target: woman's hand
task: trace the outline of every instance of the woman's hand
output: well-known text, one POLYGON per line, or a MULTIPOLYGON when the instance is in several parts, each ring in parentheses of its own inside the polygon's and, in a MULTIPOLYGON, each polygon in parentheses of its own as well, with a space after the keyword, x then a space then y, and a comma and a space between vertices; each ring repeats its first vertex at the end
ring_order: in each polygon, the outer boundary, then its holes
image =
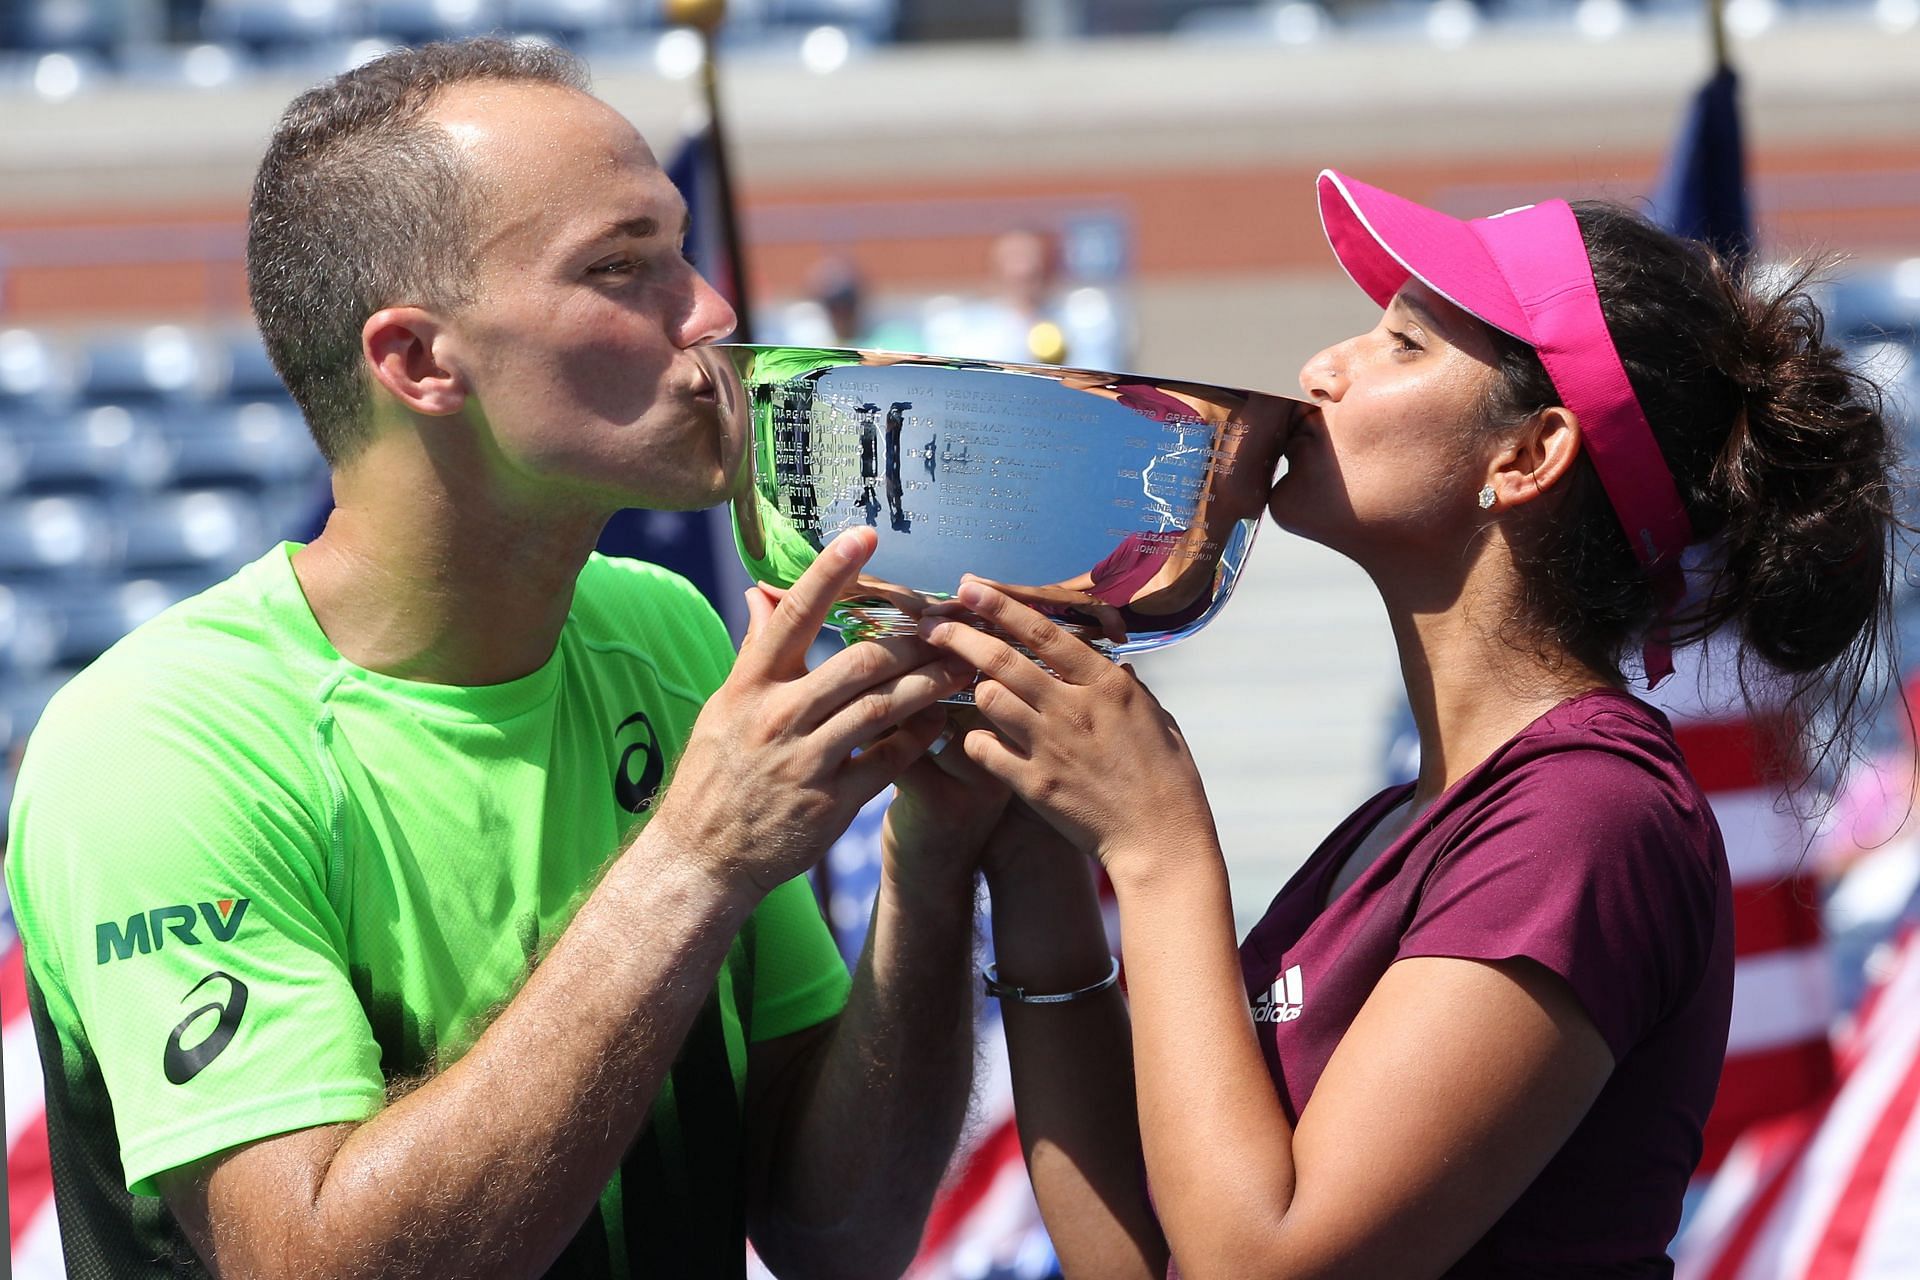
MULTIPOLYGON (((992 587, 1050 617, 1058 619, 1078 634, 1087 635, 1097 634, 1114 644, 1124 643, 1128 637, 1125 621, 1120 610, 1085 589, 1063 584, 1039 585, 1014 584, 970 576, 970 579, 992 587), (1071 614, 1091 621, 1077 621, 1071 614)), ((929 608, 928 613, 952 615, 957 610, 936 606, 929 608)))
POLYGON ((1078 848, 1099 858, 1116 879, 1160 866, 1168 856, 1218 854, 1217 840, 1201 782, 1177 724, 1127 667, 1119 667, 1031 609, 981 581, 968 580, 957 596, 982 621, 1026 648, 1056 674, 1051 675, 999 637, 961 622, 930 617, 922 621, 922 635, 934 646, 981 670, 974 702, 991 729, 971 729, 959 743, 968 758, 1006 785, 1078 848))

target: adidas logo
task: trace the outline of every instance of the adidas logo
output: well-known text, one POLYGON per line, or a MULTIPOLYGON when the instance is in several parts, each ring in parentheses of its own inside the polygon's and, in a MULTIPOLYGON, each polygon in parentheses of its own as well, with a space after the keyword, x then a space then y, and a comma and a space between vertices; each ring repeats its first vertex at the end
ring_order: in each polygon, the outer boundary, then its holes
POLYGON ((1291 1022, 1301 1016, 1303 1004, 1303 986, 1300 965, 1293 965, 1274 981, 1271 988, 1255 999, 1250 1006, 1254 1022, 1259 1023, 1291 1022))

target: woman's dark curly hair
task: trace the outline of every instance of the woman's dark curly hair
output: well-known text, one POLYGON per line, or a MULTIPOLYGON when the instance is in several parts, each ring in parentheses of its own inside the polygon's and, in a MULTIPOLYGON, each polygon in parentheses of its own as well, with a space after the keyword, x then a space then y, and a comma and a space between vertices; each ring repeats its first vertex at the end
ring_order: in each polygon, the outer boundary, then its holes
MULTIPOLYGON (((1729 630, 1741 638, 1740 684, 1751 706, 1783 717, 1781 770, 1802 778, 1834 749, 1851 750, 1888 674, 1897 450, 1877 388, 1825 340, 1823 316, 1807 292, 1818 266, 1791 271, 1780 284, 1758 282, 1752 267, 1671 235, 1617 205, 1575 204, 1608 328, 1705 552, 1705 568, 1669 633, 1676 646, 1729 630)), ((1590 464, 1583 455, 1562 501, 1508 525, 1521 580, 1516 622, 1533 639, 1617 678, 1623 656, 1655 620, 1656 601, 1590 464)), ((1511 424, 1561 400, 1532 348, 1495 332, 1500 355, 1492 409, 1497 424, 1511 424)))

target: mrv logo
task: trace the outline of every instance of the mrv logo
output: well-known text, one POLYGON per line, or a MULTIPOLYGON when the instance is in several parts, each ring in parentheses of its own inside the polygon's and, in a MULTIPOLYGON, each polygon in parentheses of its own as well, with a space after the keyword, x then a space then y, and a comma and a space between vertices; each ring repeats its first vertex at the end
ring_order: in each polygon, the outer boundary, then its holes
POLYGON ((162 949, 170 936, 178 944, 198 946, 205 940, 197 930, 202 926, 213 941, 226 942, 234 939, 250 903, 250 899, 240 898, 159 907, 130 916, 123 925, 111 920, 96 925, 97 964, 103 965, 116 958, 126 960, 136 953, 145 954, 162 949))
POLYGON ((1269 989, 1254 1000, 1250 1007, 1255 1023, 1272 1023, 1289 1022, 1300 1017, 1303 1004, 1303 985, 1300 965, 1294 965, 1285 970, 1269 989))

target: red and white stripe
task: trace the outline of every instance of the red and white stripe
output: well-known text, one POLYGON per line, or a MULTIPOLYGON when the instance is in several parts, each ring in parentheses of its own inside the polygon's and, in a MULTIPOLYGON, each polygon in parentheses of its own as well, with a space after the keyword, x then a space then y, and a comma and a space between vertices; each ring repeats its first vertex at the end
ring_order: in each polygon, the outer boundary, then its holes
POLYGON ((1676 654, 1677 674, 1648 697, 1670 717, 1682 754, 1713 808, 1726 846, 1733 887, 1736 961, 1733 1006, 1725 1066, 1705 1136, 1699 1176, 1712 1175, 1742 1132, 1760 1121, 1798 1111, 1828 1092, 1836 1076, 1829 1036, 1836 1004, 1829 958, 1824 947, 1817 888, 1808 855, 1811 833, 1764 774, 1774 748, 1763 727, 1748 718, 1733 672, 1704 652, 1709 646, 1695 646, 1676 654))
POLYGON ((0 897, 0 1039, 0 1057, 4 1066, 5 1113, 11 1270, 16 1280, 56 1280, 65 1274, 53 1201, 41 1070, 27 1004, 22 950, 0 897))
POLYGON ((1838 1089, 1805 1109, 1756 1126, 1736 1143, 1675 1253, 1679 1280, 1901 1280, 1920 1275, 1920 930, 1910 930, 1893 954, 1891 972, 1873 992, 1852 1036, 1843 1045, 1838 1089))

